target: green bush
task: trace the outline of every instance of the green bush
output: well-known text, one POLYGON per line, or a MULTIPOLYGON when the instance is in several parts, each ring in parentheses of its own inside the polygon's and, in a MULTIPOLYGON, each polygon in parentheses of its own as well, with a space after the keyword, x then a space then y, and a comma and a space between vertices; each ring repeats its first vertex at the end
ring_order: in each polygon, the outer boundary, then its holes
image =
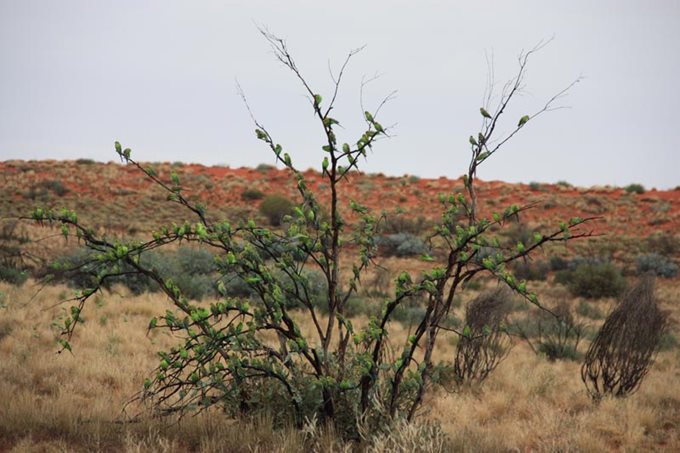
POLYGON ((551 256, 549 260, 549 264, 550 270, 555 272, 567 269, 569 265, 569 261, 566 259, 562 257, 558 256, 551 256))
POLYGON ((267 173, 271 171, 276 169, 276 166, 270 164, 262 163, 257 165, 256 170, 262 173, 267 173))
POLYGON ((577 305, 576 312, 578 315, 585 317, 595 320, 599 320, 604 318, 604 313, 597 307, 590 303, 585 300, 580 300, 579 304, 577 305))
POLYGON ((376 241, 380 251, 380 253, 386 256, 411 257, 425 255, 430 253, 430 249, 424 241, 418 237, 410 233, 397 233, 380 237, 376 241))
POLYGON ((627 193, 642 194, 646 191, 643 185, 635 183, 626 186, 624 189, 627 193))
MULTIPOLYGON (((191 299, 200 300, 208 296, 216 296, 215 283, 215 271, 214 256, 205 250, 188 247, 180 247, 177 251, 160 253, 153 251, 143 254, 140 258, 140 264, 150 269, 154 269, 157 274, 164 279, 169 279, 180 288, 185 295, 191 299)), ((65 282, 71 286, 80 289, 91 288, 97 286, 98 264, 97 253, 83 248, 74 251, 69 255, 59 258, 52 264, 51 269, 42 273, 50 273, 56 280, 65 282)), ((157 282, 143 274, 136 272, 129 264, 122 264, 116 276, 109 276, 100 284, 105 288, 109 289, 116 284, 120 284, 128 288, 133 294, 137 295, 147 292, 155 292, 160 289, 157 282)))
POLYGON ((556 278, 557 282, 565 284, 573 296, 583 297, 593 299, 608 297, 617 297, 622 294, 626 287, 626 283, 619 268, 608 262, 602 263, 588 263, 579 264, 573 268, 565 270, 559 272, 556 278))
POLYGON ((262 215, 264 215, 272 226, 280 226, 284 216, 291 214, 293 209, 293 203, 287 198, 281 195, 275 195, 269 195, 264 198, 261 203, 259 209, 262 215))
POLYGON ((24 270, 11 266, 0 263, 0 280, 17 286, 20 286, 24 284, 28 277, 28 272, 24 270))
POLYGON ((515 277, 521 280, 534 281, 545 281, 551 268, 548 263, 544 261, 534 261, 524 260, 522 261, 516 261, 512 266, 512 270, 515 277))
POLYGON ((673 257, 680 253, 680 238, 670 233, 654 233, 646 238, 645 243, 645 247, 644 249, 650 253, 656 253, 668 257, 673 257))
POLYGON ((678 265, 665 256, 654 253, 647 254, 636 257, 636 272, 640 275, 650 272, 657 276, 668 278, 674 278, 678 273, 678 265))
POLYGON ((60 181, 56 180, 45 180, 40 183, 40 186, 46 189, 51 191, 57 195, 62 196, 69 192, 69 189, 64 186, 60 181))
POLYGON ((264 198, 264 193, 256 189, 246 189, 246 190, 242 192, 241 197, 242 199, 247 201, 258 200, 264 198))
MULTIPOLYGON (((377 119, 379 109, 364 112, 361 131, 352 136, 330 114, 334 112, 335 95, 313 91, 299 72, 283 40, 262 31, 280 61, 301 81, 323 137, 320 177, 324 179, 325 193, 320 193, 295 164, 295 158, 255 119, 256 135, 292 177, 301 203, 299 208, 283 197, 270 205, 265 197, 261 211, 276 226, 288 212, 285 229, 269 229, 251 220, 226 219, 219 222, 186 193, 175 173, 172 186, 161 184, 170 200, 187 208, 192 220, 160 229, 146 242, 120 240, 97 234, 70 212, 56 212, 38 206, 31 214, 36 223, 78 229, 82 240, 94 253, 95 286, 83 292, 59 323, 62 328, 59 344, 68 351, 83 308, 108 276, 118 275, 128 267, 161 283, 169 305, 149 322, 149 328, 172 333, 178 343, 159 353, 157 368, 143 383, 142 399, 155 414, 179 414, 193 410, 210 410, 228 417, 273 417, 277 425, 292 423, 301 428, 306 420, 319 420, 342 437, 355 439, 402 419, 413 420, 431 396, 432 376, 444 364, 436 346, 455 319, 453 312, 461 293, 483 277, 499 279, 533 305, 540 305, 538 296, 510 274, 506 266, 532 252, 536 246, 562 240, 566 231, 572 239, 589 235, 578 218, 557 229, 531 235, 535 242, 522 251, 516 242, 500 244, 497 233, 517 219, 523 208, 512 204, 489 218, 477 211, 476 180, 479 166, 533 117, 508 118, 511 130, 501 136, 506 117, 480 109, 483 124, 469 138, 471 154, 463 188, 440 197, 441 208, 429 237, 437 255, 448 259, 422 265, 421 272, 393 275, 394 289, 372 311, 370 322, 353 324, 348 317, 364 309, 357 291, 377 256, 376 240, 384 216, 345 197, 356 188, 353 175, 377 142, 389 132, 377 119), (215 253, 215 277, 220 297, 209 304, 196 304, 186 298, 191 287, 181 287, 181 278, 142 261, 143 255, 184 241, 199 244, 215 253), (394 314, 412 300, 418 308, 407 339, 394 332, 394 314), (228 297, 224 277, 244 282, 254 291, 250 300, 228 297), (475 262, 480 247, 498 243, 496 254, 475 262), (322 220, 325 209, 331 221, 322 220), (302 261, 293 257, 302 252, 302 261)), ((393 239, 394 254, 409 255, 430 252, 419 236, 397 233, 393 239)), ((212 278, 212 270, 200 255, 186 262, 180 257, 173 260, 181 272, 212 278)), ((501 111, 521 86, 530 52, 524 53, 501 106, 487 105, 491 111, 501 111)), ((115 141, 115 150, 121 159, 158 183, 154 175, 131 157, 131 151, 115 141)), ((486 335, 485 323, 502 328, 498 322, 468 323, 459 335, 474 341, 471 330, 486 335)), ((550 100, 539 113, 550 109, 550 100)))

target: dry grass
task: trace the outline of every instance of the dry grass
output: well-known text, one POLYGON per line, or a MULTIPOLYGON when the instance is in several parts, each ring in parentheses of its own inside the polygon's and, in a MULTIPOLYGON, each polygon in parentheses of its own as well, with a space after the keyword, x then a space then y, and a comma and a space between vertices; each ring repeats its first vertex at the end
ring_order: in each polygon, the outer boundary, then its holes
MULTIPOLYGON (((179 425, 166 426, 162 421, 146 418, 137 423, 118 423, 126 419, 121 408, 141 388, 144 379, 158 363, 155 353, 176 341, 162 332, 146 336, 148 320, 168 307, 162 296, 154 294, 131 297, 122 288, 87 306, 83 314, 86 321, 73 340, 74 354, 55 354, 57 328, 51 324, 67 306, 52 306, 71 291, 64 286, 47 287, 33 298, 37 288, 30 282, 20 289, 1 283, 0 326, 0 451, 166 451, 349 451, 357 446, 343 445, 332 432, 309 428, 306 433, 287 429, 274 429, 269 419, 232 422, 214 412, 184 419, 179 425)), ((660 354, 640 390, 626 400, 607 399, 595 406, 589 399, 579 375, 579 363, 568 361, 550 362, 533 354, 524 344, 518 344, 482 386, 449 393, 440 388, 430 393, 419 425, 399 426, 388 435, 376 438, 369 451, 651 451, 655 450, 680 451, 680 352, 677 348, 660 354)), ((658 292, 663 308, 672 310, 673 328, 677 334, 679 282, 660 282, 658 292)), ((452 361, 455 347, 453 341, 442 341, 436 356, 452 361)), ((544 285, 539 291, 549 303, 564 296, 562 290, 544 285)), ((394 340, 407 336, 407 328, 395 325, 394 340)), ((144 408, 131 407, 129 413, 137 413, 144 408)))

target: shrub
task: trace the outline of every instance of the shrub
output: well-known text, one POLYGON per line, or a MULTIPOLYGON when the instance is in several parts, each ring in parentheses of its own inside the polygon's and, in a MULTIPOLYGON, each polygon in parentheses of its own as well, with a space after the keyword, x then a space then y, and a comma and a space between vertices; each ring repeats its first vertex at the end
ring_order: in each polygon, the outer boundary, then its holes
MULTIPOLYGON (((164 279, 172 280, 189 299, 200 300, 207 296, 215 296, 216 292, 214 282, 215 269, 213 255, 204 250, 187 247, 180 247, 177 251, 160 253, 151 251, 140 257, 139 264, 151 269, 164 279)), ((56 280, 66 282, 71 286, 80 289, 92 288, 97 286, 99 261, 96 253, 85 248, 79 248, 68 255, 55 260, 50 269, 42 272, 51 274, 56 280)), ((128 264, 122 264, 117 274, 107 276, 105 280, 100 283, 103 288, 109 289, 116 284, 120 284, 128 288, 133 294, 138 295, 147 292, 154 292, 160 290, 158 282, 144 274, 137 272, 134 267, 128 264)))
POLYGON ((503 325, 512 305, 512 293, 503 286, 496 290, 482 293, 467 306, 465 318, 463 335, 458 342, 453 366, 456 379, 459 383, 468 382, 481 382, 494 370, 509 351, 510 341, 503 325))
POLYGON ((272 226, 280 226, 284 216, 291 214, 293 209, 293 203, 288 199, 280 195, 267 195, 262 201, 259 208, 262 215, 264 215, 272 226))
POLYGON ((579 264, 574 268, 559 272, 556 281, 565 284, 571 293, 576 296, 594 299, 608 297, 617 297, 624 291, 626 284, 625 280, 621 273, 620 269, 610 263, 586 263, 579 264))
POLYGON ((512 265, 512 270, 516 278, 521 280, 536 281, 542 281, 546 280, 550 268, 549 264, 544 261, 535 261, 523 260, 521 261, 517 261, 512 265))
POLYGON ((17 286, 22 286, 28 278, 28 272, 24 270, 11 266, 0 263, 0 280, 17 286))
POLYGON ((551 271, 559 271, 567 269, 569 265, 569 261, 566 259, 562 257, 558 256, 551 256, 549 260, 549 267, 551 271))
POLYGON ((380 237, 377 241, 380 253, 386 256, 409 257, 425 255, 429 254, 430 250, 423 240, 416 236, 410 233, 397 233, 380 237))
MULTIPOLYGON (((430 235, 441 261, 425 265, 417 277, 403 271, 394 277, 394 290, 376 310, 368 323, 356 326, 349 320, 363 274, 376 258, 376 238, 381 216, 353 201, 348 204, 352 214, 346 217, 340 195, 375 143, 388 132, 371 112, 364 112, 364 128, 344 144, 335 133, 346 133, 330 115, 336 112, 333 95, 326 100, 306 83, 283 41, 263 31, 278 59, 300 80, 323 135, 321 175, 327 185, 325 196, 312 192, 293 159, 257 120, 255 133, 293 177, 302 203, 291 211, 285 229, 272 230, 257 224, 254 220, 213 222, 203 207, 187 198, 178 175, 173 173, 169 185, 138 163, 117 141, 114 146, 120 158, 160 184, 170 199, 195 215, 194 221, 161 228, 147 242, 120 240, 100 236, 82 224, 74 213, 36 208, 31 216, 38 224, 63 226, 66 235, 76 228, 80 240, 96 253, 92 269, 95 285, 83 291, 62 322, 61 349, 71 349, 69 341, 81 320, 80 314, 96 290, 127 267, 153 280, 167 297, 171 308, 150 321, 149 328, 170 330, 179 343, 160 353, 158 366, 144 384, 141 396, 158 414, 174 414, 220 406, 214 413, 232 417, 270 414, 278 424, 291 422, 300 428, 305 420, 318 420, 347 438, 358 438, 360 425, 370 432, 402 418, 413 420, 443 363, 435 351, 440 332, 455 322, 451 311, 465 286, 485 275, 498 279, 533 305, 540 306, 539 297, 508 271, 508 265, 549 243, 590 235, 580 229, 584 219, 575 219, 518 247, 518 243, 496 237, 496 232, 518 219, 525 208, 513 205, 487 219, 477 211, 476 179, 480 165, 511 137, 526 127, 532 116, 511 119, 511 131, 499 137, 501 113, 491 116, 483 107, 481 129, 470 137, 470 159, 463 190, 440 197, 441 213, 430 235), (219 299, 209 304, 196 304, 187 298, 184 288, 143 262, 143 255, 171 244, 188 241, 209 247, 215 254, 219 299), (393 328, 394 313, 413 299, 422 309, 408 338, 401 344, 393 328), (223 278, 234 274, 252 289, 251 301, 229 297, 223 278), (477 261, 480 246, 495 246, 495 253, 477 261), (328 220, 323 220, 320 199, 327 206, 328 220), (303 260, 294 259, 294 253, 303 253, 303 260)), ((520 56, 520 69, 491 111, 501 112, 523 85, 527 58, 533 51, 520 56)), ((468 328, 462 332, 469 340, 481 317, 470 315, 468 328)), ((422 248, 422 241, 400 249, 405 240, 395 247, 401 253, 422 248)), ((492 317, 483 322, 493 331, 497 318, 492 317)), ((272 224, 280 222, 283 209, 277 209, 272 224)), ((550 101, 537 114, 550 110, 550 101)), ((332 92, 337 92, 340 76, 332 92)))
POLYGON ((271 171, 276 169, 276 166, 270 164, 262 163, 257 165, 256 170, 261 173, 267 173, 271 171))
POLYGON ((243 191, 241 195, 241 198, 248 201, 257 200, 264 198, 264 193, 256 189, 248 189, 244 191, 243 191))
POLYGON ((96 162, 92 159, 88 158, 80 158, 75 161, 77 165, 94 165, 95 163, 96 162))
POLYGON ((430 222, 423 216, 409 217, 404 214, 396 213, 398 214, 386 216, 382 230, 383 234, 392 234, 407 233, 412 235, 416 235, 432 227, 432 222, 430 222))
POLYGON ((556 182, 556 185, 563 187, 568 188, 572 187, 572 184, 571 184, 565 180, 560 180, 556 182))
POLYGON ((584 317, 586 317, 595 320, 604 319, 604 313, 597 307, 590 303, 585 300, 580 300, 578 306, 577 304, 576 313, 584 317))
POLYGON ((588 351, 581 369, 581 378, 591 396, 596 400, 608 394, 619 397, 625 397, 638 389, 644 377, 648 372, 668 324, 668 316, 659 309, 654 293, 654 280, 650 277, 645 277, 625 295, 617 307, 605 321, 588 351))
POLYGON ((673 257, 680 253, 680 238, 668 233, 656 233, 647 237, 645 243, 645 250, 647 250, 651 253, 656 253, 668 257, 673 257))
POLYGON ((643 185, 635 183, 626 186, 624 189, 627 193, 642 194, 646 191, 643 185))
POLYGON ((636 269, 638 274, 641 275, 650 272, 657 276, 668 278, 674 278, 678 273, 678 265, 666 257, 655 253, 638 256, 636 259, 636 269))
POLYGON ((57 195, 62 196, 69 192, 69 189, 64 186, 60 181, 56 180, 45 180, 40 183, 40 186, 46 189, 51 191, 57 195))
POLYGON ((562 301, 550 310, 533 310, 525 317, 510 324, 509 331, 513 334, 518 336, 526 341, 534 352, 545 355, 549 360, 566 359, 576 360, 578 356, 578 347, 586 332, 586 325, 575 320, 567 303, 562 301))

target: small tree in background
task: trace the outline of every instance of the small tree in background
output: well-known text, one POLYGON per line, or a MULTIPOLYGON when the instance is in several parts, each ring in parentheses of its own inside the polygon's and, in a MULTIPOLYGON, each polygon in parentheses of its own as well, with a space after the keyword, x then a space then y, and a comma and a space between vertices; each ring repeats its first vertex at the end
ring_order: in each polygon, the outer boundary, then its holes
POLYGON ((617 307, 607 318, 588 351, 581 369, 581 377, 593 399, 598 400, 606 395, 624 397, 636 391, 650 368, 668 324, 668 315, 659 309, 654 293, 654 279, 650 276, 646 276, 625 295, 617 307))
MULTIPOLYGON (((161 227, 145 242, 114 241, 99 236, 80 223, 74 212, 36 209, 31 218, 42 224, 60 224, 65 235, 74 233, 94 253, 98 271, 93 286, 82 290, 63 325, 61 346, 70 350, 70 340, 89 298, 126 265, 156 281, 165 293, 172 309, 150 321, 149 329, 166 329, 185 336, 177 346, 160 354, 159 365, 139 396, 151 401, 160 413, 180 413, 217 406, 230 416, 267 412, 280 420, 292 420, 301 427, 305 417, 334 424, 346 437, 358 437, 359 425, 379 427, 389 420, 415 418, 438 364, 433 355, 441 329, 446 328, 453 302, 466 283, 482 274, 491 275, 532 304, 541 307, 537 295, 507 269, 509 265, 548 243, 591 235, 578 227, 588 220, 575 217, 545 234, 535 232, 526 241, 512 242, 495 233, 517 220, 528 207, 513 205, 485 217, 479 216, 476 185, 477 169, 536 117, 549 110, 566 89, 552 98, 534 114, 515 119, 508 134, 498 136, 499 125, 510 102, 521 92, 529 58, 538 48, 520 55, 518 72, 494 99, 491 88, 480 111, 481 129, 469 138, 470 160, 462 192, 439 194, 442 213, 431 234, 432 256, 444 257, 418 278, 405 271, 394 276, 395 293, 375 310, 364 327, 356 328, 347 315, 349 301, 357 294, 362 276, 377 256, 376 238, 381 220, 359 202, 342 198, 340 190, 378 140, 390 134, 377 118, 389 95, 372 111, 364 111, 365 128, 358 138, 343 142, 338 135, 339 120, 332 116, 345 68, 356 51, 352 51, 334 76, 332 89, 326 99, 309 85, 290 54, 285 41, 263 31, 278 60, 294 75, 305 91, 324 138, 319 153, 329 203, 322 207, 292 158, 253 115, 256 136, 293 175, 302 203, 294 209, 282 230, 271 230, 251 220, 235 223, 210 221, 203 206, 189 201, 175 172, 168 180, 133 160, 130 150, 116 142, 116 153, 166 192, 169 201, 182 205, 195 216, 195 221, 161 227), (144 253, 181 241, 199 242, 214 252, 218 273, 237 277, 251 287, 252 298, 231 298, 222 284, 217 283, 221 297, 209 305, 191 302, 172 279, 163 279, 139 259, 144 253), (390 321, 401 306, 416 297, 424 302, 412 333, 402 344, 393 344, 390 321), (341 213, 340 205, 348 205, 355 220, 350 223, 341 213), (303 316, 292 316, 291 308, 302 309, 303 316)), ((478 325, 464 327, 462 336, 469 332, 478 325)))

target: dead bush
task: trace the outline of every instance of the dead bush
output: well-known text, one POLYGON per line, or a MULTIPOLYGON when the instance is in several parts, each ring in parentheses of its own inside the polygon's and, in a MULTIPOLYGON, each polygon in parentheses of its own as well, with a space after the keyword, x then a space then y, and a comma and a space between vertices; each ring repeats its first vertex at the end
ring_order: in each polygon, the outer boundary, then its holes
POLYGON ((501 287, 493 291, 484 292, 471 302, 466 309, 465 324, 463 335, 457 345, 454 363, 454 376, 459 383, 476 381, 481 382, 490 374, 507 354, 510 348, 510 341, 504 326, 504 321, 511 308, 512 293, 506 287, 501 287))
POLYGON ((668 324, 668 315, 659 309, 654 293, 654 278, 646 275, 635 287, 625 294, 619 305, 607 318, 587 352, 581 371, 581 377, 593 399, 599 399, 605 395, 625 397, 638 389, 642 380, 649 370, 668 324))

